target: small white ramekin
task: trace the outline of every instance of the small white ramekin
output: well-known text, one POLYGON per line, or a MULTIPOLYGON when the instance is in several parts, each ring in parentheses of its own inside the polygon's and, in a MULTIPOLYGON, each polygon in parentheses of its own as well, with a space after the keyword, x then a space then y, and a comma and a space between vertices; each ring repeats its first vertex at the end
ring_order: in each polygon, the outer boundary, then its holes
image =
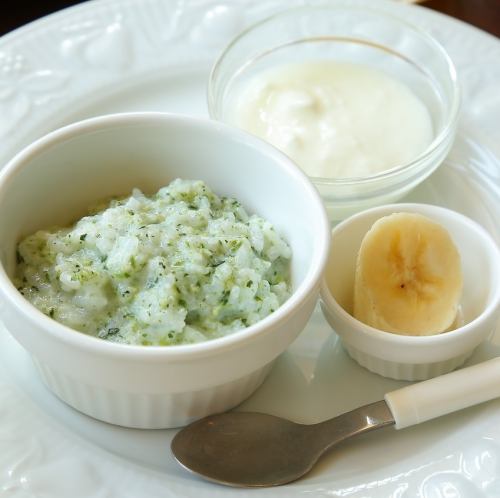
POLYGON ((437 206, 421 204, 393 204, 370 209, 348 218, 333 229, 330 255, 321 288, 321 308, 328 322, 341 339, 345 349, 354 360, 371 371, 383 376, 403 380, 422 380, 446 373, 462 365, 478 345, 496 329, 500 308, 500 252, 492 238, 480 225, 459 213, 437 206), (408 212, 419 213, 439 223, 448 230, 459 251, 462 263, 464 286, 461 302, 463 325, 454 330, 437 335, 423 337, 399 335, 382 331, 366 325, 352 316, 354 277, 357 254, 363 237, 377 219, 395 212, 408 212))
POLYGON ((318 193, 309 180, 286 156, 264 142, 236 129, 210 121, 158 113, 139 113, 107 116, 88 120, 57 130, 24 149, 0 172, 0 316, 9 331, 31 354, 45 384, 61 399, 78 410, 103 421, 135 428, 166 428, 180 426, 207 415, 227 410, 242 402, 262 383, 273 362, 301 332, 315 307, 330 240, 330 230, 325 210, 318 193), (9 278, 15 272, 17 243, 20 238, 41 228, 68 224, 86 214, 88 207, 112 196, 129 194, 135 186, 150 194, 177 177, 204 180, 217 194, 237 197, 248 210, 269 220, 291 245, 293 255, 291 265, 293 294, 280 308, 256 324, 225 337, 196 344, 168 347, 115 344, 75 331, 51 319, 35 308, 18 292, 9 278))

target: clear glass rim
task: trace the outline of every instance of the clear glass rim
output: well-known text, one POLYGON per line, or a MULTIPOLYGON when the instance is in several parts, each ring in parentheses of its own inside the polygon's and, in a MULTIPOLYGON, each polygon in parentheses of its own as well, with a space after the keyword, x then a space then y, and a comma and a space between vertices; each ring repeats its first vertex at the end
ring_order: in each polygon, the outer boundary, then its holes
MULTIPOLYGON (((321 11, 358 12, 386 18, 401 25, 417 34, 429 43, 434 50, 439 54, 447 69, 447 74, 453 90, 450 96, 450 105, 446 107, 445 123, 425 150, 410 162, 400 165, 370 176, 356 177, 334 178, 310 176, 311 181, 317 185, 324 186, 330 186, 335 185, 349 187, 384 182, 419 167, 421 163, 431 158, 439 149, 448 136, 454 132, 458 121, 461 97, 455 65, 442 45, 425 30, 399 17, 376 8, 370 7, 351 6, 342 3, 337 5, 322 3, 314 5, 294 7, 281 11, 251 25, 231 40, 215 61, 210 72, 207 90, 207 105, 210 118, 219 120, 216 110, 215 91, 217 75, 223 62, 234 47, 254 31, 265 25, 290 16, 298 15, 302 12, 321 11)), ((354 37, 328 36, 313 36, 295 39, 261 52, 255 57, 248 61, 244 61, 237 72, 252 63, 257 59, 289 45, 314 41, 346 41, 367 44, 390 53, 415 65, 411 59, 385 45, 354 37)))

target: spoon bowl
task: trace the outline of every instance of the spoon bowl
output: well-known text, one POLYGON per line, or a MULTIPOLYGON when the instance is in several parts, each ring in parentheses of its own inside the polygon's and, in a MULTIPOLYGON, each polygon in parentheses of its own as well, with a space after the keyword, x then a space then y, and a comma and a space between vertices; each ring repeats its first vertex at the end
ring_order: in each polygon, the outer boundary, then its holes
POLYGON ((225 413, 207 417, 192 424, 178 433, 172 441, 171 449, 178 462, 187 469, 205 478, 221 484, 245 487, 277 486, 296 480, 311 470, 318 459, 325 451, 343 440, 358 434, 384 426, 393 424, 394 420, 385 402, 381 401, 358 409, 322 423, 310 425, 298 424, 282 418, 262 413, 239 412, 225 413))
POLYGON ((170 445, 175 459, 186 469, 204 478, 221 484, 242 487, 276 486, 296 480, 308 472, 323 453, 344 440, 369 431, 392 425, 399 430, 500 396, 500 357, 489 361, 423 382, 411 385, 386 394, 383 400, 364 406, 317 424, 304 425, 274 416, 259 413, 235 412, 209 416, 191 424, 177 433, 170 445))
POLYGON ((256 413, 235 412, 206 417, 190 426, 190 431, 181 431, 172 441, 172 450, 180 464, 189 470, 211 480, 224 484, 253 487, 283 484, 299 477, 310 470, 321 453, 311 445, 306 444, 313 426, 300 425, 271 415, 256 413))

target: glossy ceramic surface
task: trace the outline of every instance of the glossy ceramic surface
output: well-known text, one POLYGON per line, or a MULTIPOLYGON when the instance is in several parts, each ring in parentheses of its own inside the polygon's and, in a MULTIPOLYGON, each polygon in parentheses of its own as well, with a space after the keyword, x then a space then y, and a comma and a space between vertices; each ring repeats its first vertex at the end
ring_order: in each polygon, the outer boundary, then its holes
MULTIPOLYGON (((60 403, 39 381, 30 358, 9 334, 0 330, 0 490, 4 495, 19 498, 43 494, 56 498, 146 498, 265 497, 434 498, 493 498, 500 495, 500 404, 498 400, 398 433, 388 428, 353 441, 332 454, 325 455, 311 474, 291 485, 269 490, 236 490, 208 484, 183 472, 167 451, 175 431, 147 431, 120 429, 91 419, 60 403)), ((1 159, 3 163, 25 144, 58 126, 85 117, 116 111, 159 110, 206 116, 205 91, 208 72, 219 50, 243 27, 299 1, 273 0, 269 2, 200 0, 192 3, 179 0, 104 0, 88 3, 37 22, 0 39, 0 109, 1 159)), ((469 26, 422 8, 380 1, 376 4, 429 30, 446 48, 456 65, 463 90, 463 108, 457 141, 444 165, 404 200, 447 206, 480 222, 500 243, 500 151, 494 144, 499 143, 500 98, 498 93, 500 46, 498 40, 469 26)), ((279 359, 266 382, 240 409, 262 411, 306 423, 317 422, 383 397, 385 393, 405 384, 370 373, 349 358, 317 309, 303 333, 279 359)), ((500 333, 476 351, 468 365, 500 354, 500 333)), ((376 0, 351 0, 357 4, 373 4, 376 0)))
POLYGON ((326 319, 341 338, 344 347, 352 358, 369 370, 384 376, 400 380, 422 380, 444 374, 462 365, 480 343, 495 332, 500 312, 500 253, 496 243, 480 225, 453 210, 429 204, 400 203, 372 208, 349 218, 335 227, 332 232, 330 256, 321 287, 321 307, 326 319), (431 219, 447 229, 460 254, 463 279, 463 290, 459 305, 459 310, 453 329, 448 332, 426 337, 408 336, 385 332, 366 325, 352 316, 353 308, 354 280, 357 255, 363 238, 376 220, 396 212, 417 213, 431 219))
POLYGON ((84 120, 54 131, 24 149, 0 172, 0 212, 10 214, 0 217, 0 239, 3 243, 0 259, 0 309, 5 327, 32 355, 46 385, 69 405, 97 419, 122 426, 149 429, 179 427, 202 417, 230 409, 242 402, 262 383, 273 362, 293 341, 304 328, 314 309, 331 239, 327 215, 318 193, 309 180, 287 157, 268 144, 240 130, 213 121, 163 113, 121 113, 84 120), (88 206, 117 195, 127 195, 136 187, 147 193, 154 192, 178 177, 203 180, 216 194, 236 197, 247 210, 269 220, 290 246, 293 256, 290 263, 291 295, 275 312, 243 330, 212 340, 169 347, 126 345, 101 340, 75 331, 47 317, 24 299, 11 281, 16 263, 16 244, 19 238, 49 226, 65 226, 88 212, 88 206))

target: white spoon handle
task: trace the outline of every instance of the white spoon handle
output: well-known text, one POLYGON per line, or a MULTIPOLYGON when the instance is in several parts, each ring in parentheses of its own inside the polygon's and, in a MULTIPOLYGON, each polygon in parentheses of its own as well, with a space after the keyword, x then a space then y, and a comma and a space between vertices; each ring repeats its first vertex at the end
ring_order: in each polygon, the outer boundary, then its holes
POLYGON ((500 396, 500 357, 432 379, 411 385, 386 394, 385 399, 396 422, 395 426, 397 430, 407 427, 487 401, 500 396))

